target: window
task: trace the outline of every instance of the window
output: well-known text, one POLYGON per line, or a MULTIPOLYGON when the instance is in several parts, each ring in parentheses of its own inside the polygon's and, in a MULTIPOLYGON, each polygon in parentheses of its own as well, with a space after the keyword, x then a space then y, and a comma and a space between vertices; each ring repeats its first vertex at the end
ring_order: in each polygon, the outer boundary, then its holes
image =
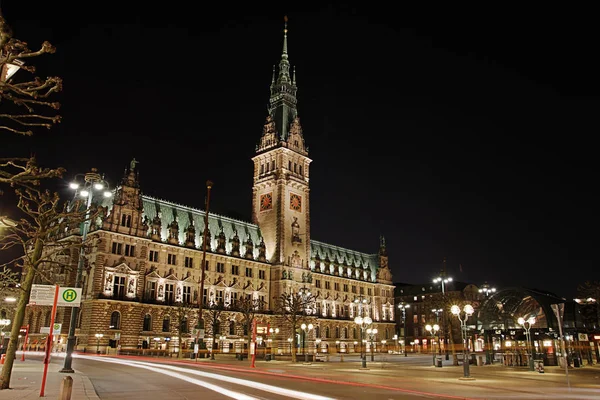
POLYGON ((181 320, 180 327, 180 332, 184 334, 188 333, 188 321, 187 317, 184 316, 181 320))
POLYGON ((352 338, 352 339, 356 339, 357 334, 356 336, 357 331, 355 327, 354 326, 352 333, 353 331, 352 338))
POLYGON ((340 336, 339 337, 340 330, 339 332, 339 327, 336 326, 335 329, 335 338, 339 338, 340 336))
POLYGON ((162 329, 163 332, 169 332, 170 330, 170 318, 169 316, 165 316, 163 320, 162 329))
POLYGON ((352 293, 356 293, 356 286, 353 285, 352 288, 352 293))
POLYGON ((265 296, 263 295, 259 295, 258 299, 259 299, 260 306, 260 310, 262 310, 264 309, 266 304, 267 304, 265 300, 265 296))
POLYGON ((232 265, 231 268, 231 274, 234 275, 239 275, 239 266, 237 265, 232 265))
POLYGON ((336 282, 335 284, 334 282, 334 290, 339 291, 340 289, 340 284, 336 282))
POLYGON ((297 165, 295 162, 293 168, 294 173, 298 172, 297 171, 297 165))
POLYGON ((209 262, 207 259, 205 262, 205 270, 208 271, 209 271, 209 262))
POLYGON ((343 284, 343 290, 344 292, 348 292, 348 284, 343 284))
POLYGON ((264 172, 264 164, 261 164, 260 167, 260 174, 263 174, 264 172))
POLYGON ((266 274, 264 270, 263 270, 259 270, 259 279, 263 279, 264 281, 266 274))
POLYGON ((347 327, 344 327, 343 330, 343 336, 344 334, 343 338, 348 338, 348 332, 347 327))
POLYGON ((229 324, 229 335, 235 335, 235 321, 233 320, 231 320, 229 324))
POLYGON ((346 304, 345 306, 344 304, 342 316, 348 315, 349 317, 349 305, 346 304))
POLYGON ((320 327, 318 326, 316 326, 314 327, 315 331, 315 338, 319 338, 320 336, 320 327))
POLYGON ((201 304, 207 304, 208 300, 208 290, 209 289, 205 288, 203 290, 203 298, 202 302, 204 302, 201 304))
POLYGON ((325 329, 325 338, 330 338, 330 331, 329 326, 326 326, 325 329))
POLYGON ((271 163, 271 167, 274 171, 275 169, 275 160, 272 160, 271 163))
POLYGON ((152 250, 150 250, 149 253, 149 261, 154 262, 158 262, 158 251, 152 250))
POLYGON ((121 226, 131 227, 131 215, 123 214, 121 218, 121 226))
POLYGON ((418 324, 418 315, 414 314, 416 315, 413 315, 413 323, 418 324))
POLYGON ((224 299, 223 294, 223 290, 217 290, 216 293, 216 303, 219 304, 223 303, 224 299))
POLYGON ((316 315, 319 316, 320 316, 321 312, 321 302, 317 301, 315 304, 316 311, 316 315))
POLYGON ((174 254, 169 253, 168 256, 167 263, 170 265, 176 265, 176 255, 174 254))
POLYGON ((318 279, 316 279, 315 282, 315 287, 317 288, 321 288, 321 281, 318 279))
POLYGON ((125 247, 125 256, 131 257, 135 257, 135 246, 133 245, 126 244, 125 247))
POLYGON ((360 287, 360 294, 364 294, 364 287, 360 287))
POLYGON ((216 268, 216 272, 219 273, 224 273, 225 268, 224 267, 224 263, 218 262, 217 261, 216 268))
POLYGON ((303 168, 301 164, 299 167, 299 174, 302 175, 303 175, 303 168))
POLYGON ((152 321, 151 316, 150 314, 146 314, 144 317, 143 326, 143 331, 152 331, 152 321))
POLYGON ((112 244, 112 248, 111 252, 114 254, 122 254, 122 243, 113 242, 112 244))
POLYGON ((331 282, 327 281, 325 283, 325 289, 328 290, 330 289, 330 283, 331 282))
POLYGON ((191 304, 192 302, 191 286, 188 286, 184 285, 183 287, 182 302, 187 304, 191 304))
POLYGON ((245 271, 245 276, 248 277, 252 278, 253 274, 252 273, 252 268, 248 267, 247 267, 245 271))
POLYGON ((147 298, 151 300, 156 299, 156 282, 152 281, 149 281, 147 284, 147 298))
POLYGON ((288 161, 288 170, 290 170, 291 172, 292 168, 292 162, 290 161, 288 161))
POLYGON ((370 297, 372 294, 372 289, 370 288, 367 289, 367 293, 370 297))
POLYGON ((231 295, 230 305, 233 306, 235 306, 238 301, 238 293, 236 292, 232 292, 231 295))
POLYGON ((184 264, 186 268, 193 268, 193 259, 192 257, 188 257, 186 256, 184 260, 184 264))
POLYGON ((115 276, 113 282, 113 297, 120 298, 124 296, 125 292, 125 277, 123 276, 115 276))
POLYGON ((116 330, 120 329, 120 313, 117 311, 113 311, 111 315, 109 329, 116 329, 116 330))
POLYGON ((165 301, 171 303, 174 301, 174 284, 165 284, 165 301))

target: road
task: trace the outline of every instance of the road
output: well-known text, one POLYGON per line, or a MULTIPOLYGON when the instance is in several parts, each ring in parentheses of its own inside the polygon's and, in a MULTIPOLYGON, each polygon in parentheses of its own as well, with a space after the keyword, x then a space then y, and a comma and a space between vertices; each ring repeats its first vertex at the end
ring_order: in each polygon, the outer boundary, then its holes
MULTIPOLYGON (((150 399, 159 398, 180 399, 312 399, 316 400, 337 399, 413 399, 418 398, 459 399, 598 399, 600 392, 600 368, 591 367, 574 371, 571 378, 571 389, 566 387, 563 373, 556 369, 543 374, 492 366, 486 367, 472 367, 472 373, 477 379, 470 381, 460 380, 463 367, 451 367, 450 362, 442 368, 434 368, 429 357, 376 357, 376 362, 368 362, 369 370, 362 370, 357 358, 347 357, 344 363, 333 360, 309 364, 282 362, 257 362, 257 368, 250 368, 247 361, 241 362, 228 358, 217 362, 133 357, 113 357, 89 355, 77 355, 73 366, 89 377, 100 399, 150 399)), ((58 356, 52 362, 63 362, 58 356)))

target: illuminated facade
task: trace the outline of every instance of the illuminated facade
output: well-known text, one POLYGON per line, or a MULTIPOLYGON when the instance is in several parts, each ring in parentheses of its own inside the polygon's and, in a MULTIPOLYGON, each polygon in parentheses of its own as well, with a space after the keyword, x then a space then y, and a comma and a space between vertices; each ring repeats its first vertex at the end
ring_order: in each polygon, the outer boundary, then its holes
MULTIPOLYGON (((286 30, 278 72, 274 69, 271 85, 270 109, 254 155, 252 223, 209 213, 204 291, 199 294, 205 211, 142 195, 134 159, 111 199, 103 203, 99 217, 92 223, 88 239, 90 246, 83 277, 83 303, 77 326, 78 350, 95 348, 97 332, 103 334, 101 349, 109 345, 125 348, 190 348, 197 323, 197 305, 202 295, 204 305, 221 304, 225 307, 216 333, 207 325, 206 338, 219 337, 223 347, 235 349, 246 334, 240 313, 235 311, 236 301, 249 296, 265 303, 258 319, 271 326, 281 324, 274 313, 276 299, 285 293, 297 292, 301 288, 309 288, 316 300, 314 309, 308 311, 306 317, 315 327, 310 336, 312 349, 317 338, 321 350, 352 352, 359 337, 353 318, 357 315, 354 300, 360 296, 369 300, 366 309, 379 332, 378 343, 394 336, 394 289, 384 241, 381 237, 378 252, 367 254, 311 240, 310 223, 309 157, 296 107, 296 86, 288 59, 286 30), (178 336, 182 336, 182 343, 177 343, 178 336)), ((297 334, 280 325, 279 337, 271 337, 270 345, 285 353, 297 334)), ((37 323, 31 332, 38 332, 41 324, 37 323)), ((68 327, 68 315, 64 315, 64 324, 68 327)))

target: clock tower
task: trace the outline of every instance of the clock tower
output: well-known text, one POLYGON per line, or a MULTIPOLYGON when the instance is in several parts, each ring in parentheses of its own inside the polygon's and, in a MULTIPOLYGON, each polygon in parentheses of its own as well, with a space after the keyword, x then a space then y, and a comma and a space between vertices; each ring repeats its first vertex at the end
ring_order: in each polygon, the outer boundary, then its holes
POLYGON ((290 66, 287 49, 287 19, 286 19, 283 42, 283 50, 279 67, 273 67, 273 75, 270 87, 270 101, 268 111, 261 138, 256 148, 256 155, 251 159, 254 163, 253 198, 252 212, 253 222, 258 225, 266 246, 266 257, 273 264, 271 280, 276 281, 283 279, 299 280, 303 273, 308 273, 310 258, 309 165, 312 160, 308 158, 308 149, 305 144, 297 108, 295 71, 290 76, 290 66))

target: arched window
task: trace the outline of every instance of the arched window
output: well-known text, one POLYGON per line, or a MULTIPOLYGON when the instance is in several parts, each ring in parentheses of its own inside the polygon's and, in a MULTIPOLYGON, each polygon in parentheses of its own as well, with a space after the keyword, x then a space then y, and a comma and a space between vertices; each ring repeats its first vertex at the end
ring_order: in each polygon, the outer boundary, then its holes
POLYGON ((315 338, 320 338, 320 328, 319 326, 315 326, 315 338))
POLYGON ((347 339, 348 337, 348 331, 346 327, 344 327, 343 330, 343 334, 344 336, 342 337, 347 339))
POLYGON ((339 338, 340 336, 339 337, 340 330, 339 332, 339 327, 336 327, 335 330, 335 338, 339 338))
POLYGON ((213 330, 213 335, 217 335, 220 334, 221 330, 221 326, 220 321, 216 320, 218 321, 214 321, 213 326, 212 325, 214 332, 213 330))
POLYGON ((325 329, 325 338, 329 338, 330 336, 330 330, 328 326, 326 326, 325 329))
POLYGON ((117 311, 113 311, 111 315, 109 328, 112 329, 120 329, 120 313, 117 311))
POLYGON ((144 317, 143 326, 143 331, 152 331, 152 319, 150 314, 146 314, 144 317))
POLYGON ((229 326, 229 335, 235 335, 235 321, 233 320, 231 320, 229 326))
POLYGON ((184 333, 188 333, 188 321, 187 317, 183 317, 181 321, 180 328, 180 332, 186 334, 184 333))
POLYGON ((356 339, 356 328, 353 328, 353 332, 352 339, 356 339))
POLYGON ((165 316, 163 319, 162 330, 164 332, 169 332, 170 330, 170 318, 169 316, 165 316))

